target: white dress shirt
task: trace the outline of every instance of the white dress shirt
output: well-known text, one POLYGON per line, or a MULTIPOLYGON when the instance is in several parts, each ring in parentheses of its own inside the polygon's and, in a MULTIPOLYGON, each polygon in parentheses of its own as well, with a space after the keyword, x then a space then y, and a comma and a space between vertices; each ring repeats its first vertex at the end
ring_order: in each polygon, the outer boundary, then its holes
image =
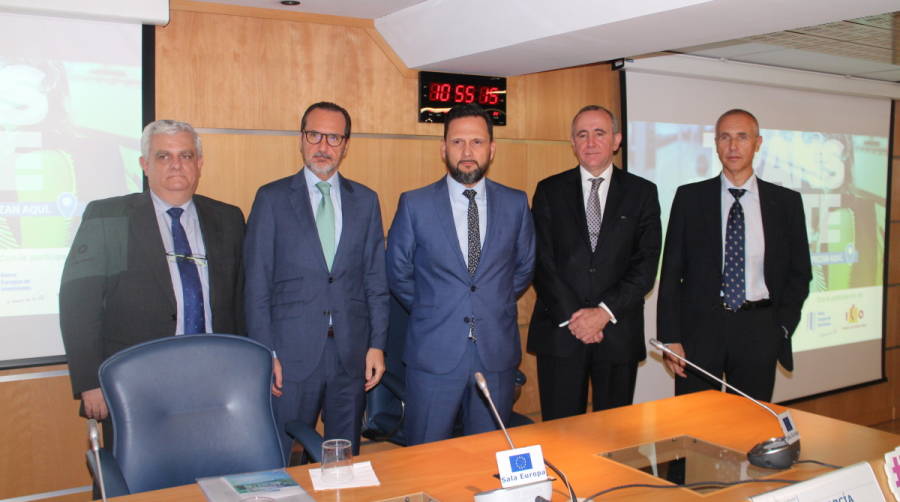
MULTIPOLYGON (((172 218, 167 212, 170 208, 175 207, 162 200, 151 191, 150 192, 159 229, 165 251, 176 302, 176 335, 184 334, 184 304, 181 277, 174 254, 174 241, 172 233, 172 218)), ((206 252, 196 208, 191 200, 180 206, 184 211, 179 219, 186 233, 192 255, 200 258, 193 261, 197 264, 203 295, 205 324, 206 332, 212 332, 212 316, 209 291, 209 268, 206 259, 206 252)))
MULTIPOLYGON (((606 215, 606 206, 613 166, 611 162, 598 176, 595 176, 582 166, 579 166, 582 187, 583 203, 586 216, 588 211, 588 204, 592 185, 591 178, 602 177, 604 180, 598 188, 597 195, 600 204, 601 212, 601 224, 606 215)), ((615 315, 605 303, 601 302, 598 306, 607 311, 611 318, 610 322, 616 324, 617 321, 615 315)), ((601 244, 598 239, 598 246, 601 244)), ((585 228, 586 233, 588 228, 585 228)))
POLYGON ((738 199, 744 213, 745 229, 745 284, 747 301, 757 301, 769 298, 769 292, 765 283, 764 268, 765 241, 761 216, 760 201, 756 174, 751 175, 742 186, 737 187, 722 173, 721 177, 722 263, 724 269, 724 262, 726 231, 729 211, 735 199, 728 189, 735 188, 748 190, 738 199))
MULTIPOLYGON (((462 193, 469 188, 453 179, 448 173, 447 182, 454 224, 459 244, 464 260, 468 267, 468 213, 469 199, 462 193)), ((487 201, 484 177, 471 188, 476 191, 475 201, 478 209, 479 223, 479 234, 481 247, 483 248, 485 240, 487 220, 487 201)))

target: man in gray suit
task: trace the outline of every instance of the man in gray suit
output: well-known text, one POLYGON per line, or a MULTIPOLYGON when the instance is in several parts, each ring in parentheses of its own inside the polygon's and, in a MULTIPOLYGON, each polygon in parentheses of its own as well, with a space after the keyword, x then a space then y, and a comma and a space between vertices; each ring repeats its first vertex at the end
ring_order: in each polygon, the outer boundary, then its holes
POLYGON ((350 439, 358 453, 364 392, 378 383, 384 371, 384 350, 389 309, 384 260, 384 237, 377 194, 366 187, 337 174, 349 144, 351 121, 348 112, 334 103, 322 102, 311 105, 301 118, 300 147, 305 167, 297 173, 259 188, 250 216, 245 247, 247 278, 245 301, 249 335, 275 350, 274 410, 288 460, 292 443, 284 431, 285 423, 298 419, 313 427, 321 411, 326 437, 350 439))
MULTIPOLYGON (((143 130, 140 164, 148 181, 150 191, 94 201, 87 206, 64 267, 60 291, 60 321, 74 395, 82 399, 84 416, 104 420, 109 412, 99 387, 98 369, 103 360, 124 348, 153 339, 187 333, 239 333, 243 332, 241 263, 244 219, 239 208, 195 194, 203 165, 202 144, 190 124, 160 119, 143 130)), ((104 431, 107 439, 111 436, 107 426, 104 431)))

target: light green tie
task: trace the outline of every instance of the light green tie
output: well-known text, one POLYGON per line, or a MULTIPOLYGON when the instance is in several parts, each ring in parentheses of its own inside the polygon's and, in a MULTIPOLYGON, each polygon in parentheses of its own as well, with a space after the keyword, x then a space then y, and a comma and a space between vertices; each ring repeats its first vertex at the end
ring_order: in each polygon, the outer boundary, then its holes
POLYGON ((322 194, 322 199, 319 204, 316 213, 316 224, 323 252, 328 269, 331 270, 332 265, 335 253, 335 215, 334 208, 330 194, 331 185, 326 182, 319 182, 315 184, 322 194))

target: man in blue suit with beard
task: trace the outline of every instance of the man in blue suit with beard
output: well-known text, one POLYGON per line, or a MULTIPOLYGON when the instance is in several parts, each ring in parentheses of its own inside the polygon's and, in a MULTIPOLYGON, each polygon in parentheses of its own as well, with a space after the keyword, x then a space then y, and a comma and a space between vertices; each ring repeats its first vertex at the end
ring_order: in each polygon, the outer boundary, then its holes
POLYGON ((321 102, 308 107, 301 120, 300 147, 305 167, 295 174, 260 187, 250 215, 245 243, 246 288, 245 294, 247 333, 275 351, 274 411, 288 460, 292 441, 284 432, 284 423, 298 419, 313 427, 321 410, 326 437, 350 439, 357 454, 365 392, 378 383, 384 371, 383 352, 386 336, 389 307, 384 265, 384 237, 377 195, 371 190, 338 174, 338 168, 347 151, 351 126, 349 113, 337 104, 321 102))
POLYGON ((534 231, 526 194, 484 178, 495 151, 490 118, 478 105, 456 105, 446 116, 441 152, 449 174, 435 183, 403 194, 388 237, 387 274, 392 292, 410 313, 405 351, 407 398, 405 431, 410 445, 450 438, 457 416, 461 416, 465 435, 497 429, 489 407, 475 386, 473 373, 483 372, 502 419, 508 420, 512 409, 515 372, 521 358, 516 301, 530 283, 534 262, 534 231))

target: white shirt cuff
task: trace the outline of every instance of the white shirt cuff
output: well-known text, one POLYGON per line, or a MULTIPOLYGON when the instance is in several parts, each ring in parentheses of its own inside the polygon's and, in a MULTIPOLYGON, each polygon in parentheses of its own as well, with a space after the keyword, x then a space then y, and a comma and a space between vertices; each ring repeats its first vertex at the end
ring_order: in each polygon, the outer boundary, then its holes
POLYGON ((604 302, 601 302, 598 306, 602 308, 607 311, 611 318, 610 320, 613 324, 617 324, 617 320, 614 314, 604 302))

